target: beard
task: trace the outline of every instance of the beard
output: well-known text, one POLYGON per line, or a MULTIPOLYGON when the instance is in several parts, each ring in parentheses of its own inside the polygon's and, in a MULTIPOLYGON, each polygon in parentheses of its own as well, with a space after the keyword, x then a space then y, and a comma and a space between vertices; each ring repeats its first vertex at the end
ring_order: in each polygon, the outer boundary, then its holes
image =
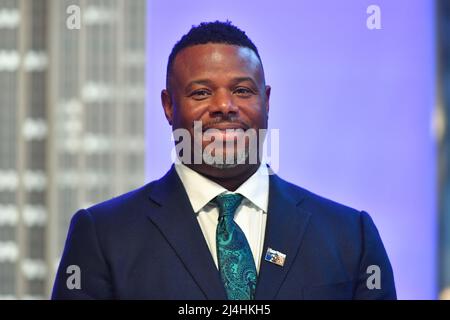
POLYGON ((210 165, 211 166, 218 169, 231 169, 246 163, 249 157, 249 153, 248 148, 242 148, 244 149, 239 149, 234 152, 233 160, 230 164, 229 160, 221 163, 218 163, 214 157, 209 153, 207 153, 203 155, 204 161, 210 165))

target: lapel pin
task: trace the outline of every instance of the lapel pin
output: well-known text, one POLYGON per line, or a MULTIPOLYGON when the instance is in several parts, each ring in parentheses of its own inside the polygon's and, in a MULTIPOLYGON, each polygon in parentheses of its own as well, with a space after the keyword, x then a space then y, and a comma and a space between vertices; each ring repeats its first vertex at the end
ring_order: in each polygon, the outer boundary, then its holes
POLYGON ((278 251, 274 250, 269 247, 267 250, 265 257, 265 260, 269 262, 273 263, 282 267, 283 266, 284 266, 286 255, 278 251))

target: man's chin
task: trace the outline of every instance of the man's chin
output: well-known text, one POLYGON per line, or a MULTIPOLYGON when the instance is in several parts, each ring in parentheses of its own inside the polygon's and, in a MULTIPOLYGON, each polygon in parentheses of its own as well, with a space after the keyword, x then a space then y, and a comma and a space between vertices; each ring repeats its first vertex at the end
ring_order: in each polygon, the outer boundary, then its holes
POLYGON ((216 157, 210 154, 203 154, 203 160, 204 164, 214 168, 226 170, 227 169, 233 169, 242 166, 249 165, 248 161, 249 157, 248 153, 244 150, 240 151, 228 151, 230 150, 222 152, 222 157, 216 157))

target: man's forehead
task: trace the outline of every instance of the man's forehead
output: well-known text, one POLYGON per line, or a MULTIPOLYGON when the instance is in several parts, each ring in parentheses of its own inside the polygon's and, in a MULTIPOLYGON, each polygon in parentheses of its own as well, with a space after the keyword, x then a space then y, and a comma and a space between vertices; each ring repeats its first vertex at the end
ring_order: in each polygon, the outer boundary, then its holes
POLYGON ((174 62, 174 70, 175 72, 179 71, 187 76, 202 72, 216 71, 220 72, 221 70, 226 71, 237 68, 242 71, 246 71, 252 73, 259 73, 261 66, 260 60, 254 51, 249 48, 226 44, 207 43, 188 47, 179 52, 174 62))

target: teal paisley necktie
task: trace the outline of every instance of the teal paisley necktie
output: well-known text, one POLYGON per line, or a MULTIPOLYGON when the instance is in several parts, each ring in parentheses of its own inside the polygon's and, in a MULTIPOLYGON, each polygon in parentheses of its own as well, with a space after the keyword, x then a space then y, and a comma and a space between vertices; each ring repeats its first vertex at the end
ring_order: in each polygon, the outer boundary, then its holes
POLYGON ((255 264, 251 250, 244 233, 234 220, 234 215, 237 208, 242 200, 243 196, 238 194, 223 194, 216 197, 213 201, 219 207, 219 217, 216 232, 216 243, 219 269, 224 286, 229 300, 250 300, 254 299, 257 276, 255 264))

